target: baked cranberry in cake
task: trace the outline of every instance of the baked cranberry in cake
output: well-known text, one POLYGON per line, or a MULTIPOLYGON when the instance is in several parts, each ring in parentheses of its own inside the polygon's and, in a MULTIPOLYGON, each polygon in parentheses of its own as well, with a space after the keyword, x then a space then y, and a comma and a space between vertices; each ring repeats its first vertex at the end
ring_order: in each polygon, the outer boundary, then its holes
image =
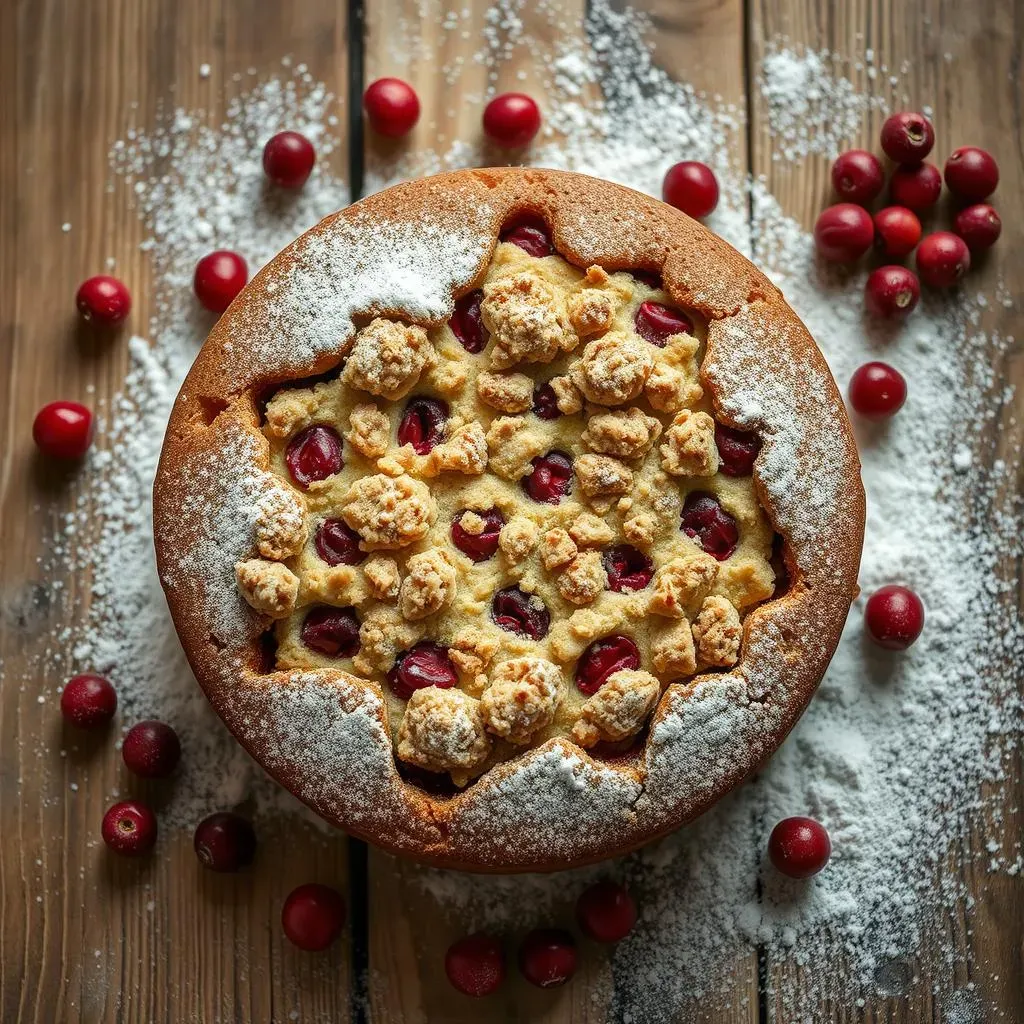
POLYGON ((301 630, 301 638, 304 644, 312 650, 327 657, 351 657, 358 652, 360 645, 359 634, 360 624, 353 608, 337 608, 323 605, 315 607, 306 614, 301 630))
POLYGON ((698 541, 703 549, 720 561, 727 559, 735 551, 739 537, 739 532, 734 518, 724 510, 716 497, 708 492, 696 491, 689 494, 682 510, 681 527, 686 535, 698 541))
POLYGON ((562 413, 558 406, 557 395, 551 383, 544 383, 536 387, 533 394, 533 400, 532 411, 543 420, 554 420, 560 418, 562 413))
POLYGON ((457 672, 445 648, 435 642, 423 641, 399 655, 387 677, 390 688, 399 698, 408 699, 416 690, 426 687, 450 688, 456 686, 458 682, 457 672))
POLYGON ((634 640, 622 635, 613 635, 595 641, 588 646, 577 663, 575 676, 578 689, 587 696, 593 695, 601 688, 612 674, 625 670, 637 670, 640 665, 640 655, 634 640))
POLYGON ((624 592, 641 590, 649 584, 654 574, 654 567, 651 558, 630 544, 620 544, 607 549, 603 554, 602 561, 608 580, 608 588, 614 592, 624 592))
POLYGON ((529 255, 536 258, 542 258, 551 255, 554 251, 551 239, 546 225, 538 218, 528 218, 503 231, 500 240, 517 246, 529 255))
POLYGON ((571 493, 572 483, 572 459, 567 453, 558 450, 554 450, 544 455, 532 459, 532 470, 523 480, 523 489, 535 502, 558 505, 563 497, 571 493))
POLYGON ((399 444, 410 444, 418 455, 426 455, 443 440, 449 412, 447 404, 440 400, 421 396, 417 396, 410 400, 406 407, 399 425, 397 433, 399 444))
POLYGON ((285 455, 285 461, 294 482, 304 489, 314 482, 323 480, 339 472, 344 466, 342 441, 336 430, 329 426, 316 424, 300 432, 289 442, 285 455))
POLYGON ((482 321, 481 310, 482 290, 477 289, 460 298, 455 304, 453 314, 448 323, 450 328, 465 350, 473 355, 481 352, 487 345, 488 333, 482 321))
POLYGON ((761 440, 756 434, 736 429, 716 422, 715 427, 715 441, 719 456, 719 469, 723 474, 733 477, 745 477, 752 475, 754 463, 761 447, 761 440))
POLYGON ((315 547, 321 558, 329 565, 358 565, 366 559, 367 553, 361 550, 359 546, 361 538, 357 532, 352 529, 340 518, 326 519, 318 528, 314 540, 315 547))
POLYGON ((635 329, 642 338, 659 348, 663 348, 671 337, 680 334, 690 334, 694 331, 692 321, 681 313, 657 302, 646 300, 637 308, 634 318, 635 329))
POLYGON ((508 631, 533 640, 541 640, 546 636, 550 627, 551 614, 539 597, 526 593, 517 586, 512 586, 497 592, 492 600, 492 616, 496 624, 508 631))
POLYGON ((452 540, 456 547, 475 562, 482 562, 492 557, 498 549, 500 531, 505 522, 504 518, 497 509, 493 508, 483 512, 473 512, 465 509, 458 513, 452 523, 451 532, 452 540), (468 531, 462 524, 462 517, 468 512, 483 521, 483 529, 477 533, 468 531))

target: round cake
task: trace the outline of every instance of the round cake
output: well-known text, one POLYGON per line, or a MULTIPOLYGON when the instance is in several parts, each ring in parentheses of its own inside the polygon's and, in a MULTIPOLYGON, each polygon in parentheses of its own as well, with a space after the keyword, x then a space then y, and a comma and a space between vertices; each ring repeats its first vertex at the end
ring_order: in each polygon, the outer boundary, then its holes
POLYGON ((223 721, 266 770, 325 819, 390 851, 448 867, 501 871, 559 869, 625 852, 688 821, 711 806, 776 749, 806 706, 832 657, 856 588, 865 512, 856 446, 833 378, 808 332, 770 281, 720 238, 675 209, 622 187, 566 172, 508 168, 457 172, 395 186, 327 218, 280 253, 241 293, 207 339, 174 405, 155 485, 155 534, 159 569, 176 627, 197 678, 223 721))

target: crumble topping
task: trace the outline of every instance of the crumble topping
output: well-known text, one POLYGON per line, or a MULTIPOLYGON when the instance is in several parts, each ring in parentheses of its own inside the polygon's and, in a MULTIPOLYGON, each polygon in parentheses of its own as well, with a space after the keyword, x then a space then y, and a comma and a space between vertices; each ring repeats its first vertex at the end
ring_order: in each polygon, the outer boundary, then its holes
POLYGON ((346 440, 361 454, 368 458, 377 458, 386 454, 389 444, 390 422, 387 416, 372 403, 357 405, 349 415, 350 428, 345 435, 346 440))
POLYGON ((704 666, 731 667, 738 661, 742 632, 742 628, 738 611, 727 599, 717 596, 712 596, 705 599, 699 613, 693 623, 692 629, 699 663, 704 666))
POLYGON ((382 473, 354 481, 342 499, 341 512, 348 526, 362 537, 361 545, 365 550, 392 549, 403 547, 423 538, 436 518, 437 508, 426 485, 406 475, 393 478, 382 473))
POLYGON ((504 369, 522 362, 551 362, 560 352, 571 351, 578 343, 578 338, 570 325, 554 288, 543 280, 529 273, 521 273, 485 284, 481 310, 483 321, 494 339, 489 361, 495 369, 504 369))
POLYGON ((585 454, 578 457, 575 464, 576 474, 583 492, 589 497, 601 497, 627 494, 633 486, 633 472, 629 467, 611 457, 591 454, 585 454))
POLYGON ((588 343, 581 357, 570 366, 571 380, 588 400, 603 406, 619 405, 638 397, 654 366, 653 347, 637 335, 615 332, 588 343))
POLYGON ((515 515, 501 530, 499 536, 499 547, 512 564, 517 564, 527 557, 537 544, 539 533, 538 527, 531 519, 524 515, 515 515))
POLYGON ((560 528, 554 528, 546 533, 542 538, 541 551, 541 559, 547 571, 553 571, 570 563, 577 556, 577 545, 567 532, 560 528))
POLYGON ((576 556, 557 577, 558 590, 565 600, 575 605, 584 605, 592 603, 605 589, 607 578, 600 554, 594 551, 584 551, 576 556))
POLYGON ((682 618, 689 609, 699 605, 711 590, 719 571, 719 563, 711 556, 700 550, 694 550, 674 559, 658 569, 652 583, 652 591, 648 608, 654 614, 671 618, 682 618))
POLYGON ((285 618, 294 609, 299 591, 299 578, 281 562, 252 559, 237 563, 235 569, 239 591, 250 606, 259 613, 275 618, 285 618))
POLYGON ((600 741, 619 742, 638 733, 653 710, 661 693, 659 680, 645 671, 622 670, 612 674, 601 688, 582 705, 579 718, 572 730, 573 737, 582 747, 591 747, 600 741))
POLYGON ((438 549, 431 549, 410 557, 407 563, 407 574, 401 584, 399 595, 399 605, 402 615, 410 621, 421 619, 438 611, 453 601, 456 589, 456 572, 446 554, 438 549))
POLYGON ((486 732, 479 702, 457 689, 440 689, 436 687, 425 687, 414 692, 407 703, 398 734, 398 754, 405 761, 434 772, 467 773, 482 765, 490 754, 491 741, 486 732))
POLYGON ((512 743, 521 745, 529 743, 536 733, 552 723, 560 695, 563 674, 558 667, 546 659, 534 657, 523 657, 502 662, 494 669, 490 686, 484 692, 480 700, 481 711, 485 726, 488 731, 512 743))
POLYGON ((283 561, 296 555, 304 546, 307 540, 306 507, 303 496, 282 486, 275 485, 265 489, 258 502, 256 520, 254 526, 254 537, 260 554, 268 559, 283 561))
POLYGON ((342 375, 343 381, 352 387, 391 400, 402 398, 409 393, 419 380, 422 371, 433 367, 437 361, 437 355, 425 331, 420 327, 377 317, 366 327, 358 331, 342 375))
POLYGON ((635 459, 646 455, 663 430, 661 424, 655 417, 647 415, 636 406, 625 410, 600 413, 589 418, 587 428, 581 435, 581 440, 594 452, 624 459, 635 459))
POLYGON ((718 471, 719 461, 715 438, 715 427, 713 418, 705 412, 684 409, 675 416, 665 436, 665 442, 660 446, 661 464, 665 472, 677 476, 712 476, 718 471))
POLYGON ((401 580, 397 562, 392 558, 382 555, 374 555, 363 564, 363 573, 368 583, 371 596, 380 601, 390 601, 398 596, 401 580))
POLYGON ((533 400, 534 381, 524 373, 500 374, 481 372, 477 378, 477 393, 482 402, 494 409, 511 414, 524 412, 531 408, 533 400))

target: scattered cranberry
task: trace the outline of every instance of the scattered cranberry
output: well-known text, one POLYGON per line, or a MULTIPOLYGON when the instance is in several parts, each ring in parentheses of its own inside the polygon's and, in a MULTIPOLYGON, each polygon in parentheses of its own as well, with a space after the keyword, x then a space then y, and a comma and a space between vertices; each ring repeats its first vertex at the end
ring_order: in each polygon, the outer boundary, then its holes
POLYGON ((563 414, 558 406, 558 397, 551 383, 544 383, 535 388, 533 396, 533 412, 543 420, 553 420, 559 418, 563 414))
POLYGON ((659 348, 663 348, 671 337, 681 334, 693 334, 693 323, 687 316, 660 303, 648 300, 641 303, 634 316, 635 331, 645 340, 659 348))
POLYGON ((444 439, 449 410, 447 404, 441 400, 418 396, 411 399, 407 404, 398 428, 397 437, 400 445, 410 444, 416 453, 422 455, 427 454, 444 439))
POLYGON ((967 146, 954 151, 945 163, 944 174, 947 187, 960 199, 976 202, 986 199, 996 189, 999 179, 998 165, 992 156, 986 151, 977 147, 967 146))
POLYGON ((715 427, 715 439, 720 461, 719 468, 724 475, 735 477, 743 477, 752 475, 755 460, 761 449, 761 440, 755 434, 726 426, 716 422, 715 427))
POLYGON ((445 970, 451 984, 459 991, 468 996, 483 997, 496 991, 504 979, 505 973, 503 947, 498 938, 480 933, 467 936, 453 943, 448 949, 445 956, 445 970))
POLYGON ((321 558, 330 566, 347 565, 357 565, 366 559, 367 553, 360 549, 361 536, 341 519, 333 518, 325 520, 318 528, 314 540, 315 547, 321 558))
POLYGON ((385 77, 372 82, 366 89, 363 95, 363 107, 369 122, 374 131, 384 136, 397 138, 405 135, 414 127, 420 117, 420 104, 417 94, 409 84, 399 78, 385 77))
POLYGON ((964 240, 952 232, 940 231, 929 235, 921 242, 916 255, 916 264, 921 280, 927 285, 934 287, 949 287, 957 283, 970 268, 970 253, 964 240))
POLYGON ((107 275, 98 275, 88 279, 81 284, 76 294, 76 305, 80 314, 86 321, 105 326, 111 326, 121 323, 129 314, 131 307, 131 297, 126 285, 117 278, 107 275))
POLYGON ((719 185, 713 172, 706 164, 696 161, 684 161, 671 166, 664 177, 662 190, 663 200, 695 219, 701 219, 708 216, 717 206, 719 199, 719 185))
POLYGON ((624 670, 637 670, 640 666, 640 656, 636 645, 631 638, 621 635, 613 635, 593 641, 582 654, 576 666, 575 677, 577 687, 585 696, 590 696, 597 692, 613 673, 624 670))
POLYGON ((92 674, 79 674, 69 680, 62 691, 60 705, 63 718, 76 727, 83 729, 96 729, 106 725, 112 720, 117 708, 117 697, 115 689, 106 678, 92 674))
POLYGON ((921 211, 934 205, 938 200, 941 193, 942 177, 937 167, 929 163, 923 163, 918 165, 898 167, 893 173, 890 180, 890 199, 893 204, 907 207, 914 211, 921 211))
POLYGON ((387 678, 392 691, 401 699, 409 699, 416 690, 427 687, 450 688, 458 684, 457 672, 444 646, 428 641, 423 641, 399 655, 387 678))
POLYGON ((922 601, 914 592, 903 586, 887 585, 874 592, 867 601, 865 612, 865 622, 869 634, 876 643, 889 650, 903 650, 909 648, 919 636, 924 626, 925 613, 922 601))
POLYGON ((600 881, 586 889, 577 900, 576 916, 581 929, 591 938, 598 942, 609 943, 618 942, 630 933, 637 921, 637 909, 633 898, 624 887, 611 881, 600 881))
POLYGON ((492 142, 501 147, 511 149, 516 149, 527 146, 536 135, 541 125, 541 114, 538 106, 532 98, 524 94, 512 92, 495 96, 486 106, 483 115, 483 129, 485 134, 492 142))
POLYGON ((237 253, 225 250, 219 250, 202 257, 196 265, 193 283, 195 293, 200 302, 208 311, 222 314, 246 285, 248 278, 248 269, 245 260, 237 253))
POLYGON ((922 161, 930 152, 934 144, 934 130, 929 120, 922 114, 914 112, 901 112, 891 116, 884 122, 881 132, 881 146, 886 155, 899 164, 913 164, 922 161))
POLYGON ((76 402, 56 401, 44 406, 36 415, 33 425, 33 438, 40 451, 48 457, 60 459, 75 459, 83 456, 92 443, 95 427, 92 413, 87 407, 76 402))
POLYGON ((991 205, 980 203, 966 207, 957 214, 954 224, 954 231, 964 240, 971 252, 979 252, 989 248, 998 240, 1001 232, 1001 220, 997 212, 991 205))
POLYGON ((572 461, 570 455, 558 450, 553 450, 543 456, 535 457, 532 461, 532 471, 522 479, 522 487, 529 497, 538 502, 557 505, 563 497, 571 492, 572 476, 572 461))
POLYGON ((483 293, 480 289, 471 292, 459 299, 455 304, 453 314, 449 321, 449 327, 465 350, 472 354, 480 353, 486 346, 489 335, 482 321, 481 308, 483 293))
POLYGON ((312 650, 331 658, 345 658, 354 656, 358 652, 360 645, 359 633, 360 625, 354 609, 350 607, 343 608, 321 605, 314 608, 307 613, 301 629, 301 638, 304 644, 312 650))
POLYGON ((871 216, 863 207, 850 203, 841 203, 826 208, 818 217, 814 230, 814 238, 818 252, 829 262, 850 263, 860 258, 871 246, 874 233, 874 226, 871 216))
POLYGON ((461 519, 466 510, 459 512, 453 520, 451 528, 452 541, 457 548, 477 563, 485 561, 492 557, 497 551, 500 531, 505 522, 504 518, 498 509, 493 508, 486 511, 477 513, 485 522, 483 532, 476 534, 466 531, 461 524, 461 519))
POLYGON ((698 541, 704 550, 720 561, 729 558, 737 546, 739 534, 735 519, 724 510, 716 497, 707 492, 693 491, 687 497, 681 514, 681 528, 686 535, 698 541))
POLYGON ((875 239, 876 248, 886 257, 894 259, 902 259, 914 250, 920 240, 922 232, 920 220, 912 210, 899 206, 887 206, 874 215, 875 239))
POLYGON ((879 195, 884 185, 884 173, 882 165, 876 156, 868 151, 856 149, 841 154, 834 163, 831 172, 831 177, 834 189, 843 200, 862 205, 867 205, 879 195))
POLYGON ((856 412, 869 419, 884 419, 892 416, 903 406, 907 393, 906 380, 897 370, 883 362, 873 361, 859 367, 852 376, 849 385, 849 395, 851 404, 856 412))
POLYGON ((609 589, 614 592, 627 592, 640 590, 646 587, 652 579, 654 572, 653 562, 648 556, 630 544, 620 544, 607 549, 603 554, 602 561, 607 574, 609 589))
POLYGON ((286 898, 282 911, 282 927, 288 939, 301 950, 314 952, 324 950, 332 944, 341 932, 346 918, 346 906, 343 897, 334 889, 318 883, 308 883, 295 888, 286 898))
POLYGON ((342 441, 337 432, 330 426, 315 424, 302 431, 290 440, 285 453, 285 461, 293 480, 304 489, 314 482, 322 480, 339 472, 344 466, 342 441))
POLYGON ((492 602, 492 617, 495 623, 505 630, 536 641, 543 639, 547 634, 550 627, 550 613, 539 597, 527 593, 515 586, 498 591, 494 596, 492 602))
POLYGON ((204 866, 216 872, 234 872, 251 863, 255 855, 256 843, 255 833, 249 821, 239 815, 228 812, 218 812, 207 817, 199 823, 194 834, 194 847, 197 857, 204 866))
POLYGON ((265 145, 262 160, 264 172, 273 183, 282 188, 297 189, 302 187, 310 176, 315 162, 315 150, 309 139, 296 131, 282 131, 271 137, 265 145))
POLYGON ((908 268, 898 265, 887 265, 874 270, 868 278, 865 287, 865 302, 868 309, 873 315, 884 318, 904 317, 914 310, 920 298, 920 285, 916 274, 908 268))
POLYGON ((831 842, 827 831, 821 824, 811 818, 795 816, 781 820, 774 828, 769 839, 768 850, 771 862, 778 871, 792 878, 805 879, 819 873, 828 863, 831 853, 831 842))
POLYGON ((122 745, 122 758, 127 768, 136 775, 146 778, 164 778, 172 773, 180 760, 181 748, 177 733, 169 724, 155 720, 147 720, 134 725, 125 736, 122 745))
POLYGON ((546 225, 540 220, 536 218, 530 218, 515 225, 503 231, 500 237, 500 241, 515 245, 534 258, 541 258, 551 255, 554 251, 552 241, 546 225))
POLYGON ((148 853, 155 844, 157 836, 157 820, 152 810, 140 801, 130 800, 117 803, 110 807, 103 817, 101 829, 102 837, 108 848, 121 855, 134 856, 148 853))
POLYGON ((536 929, 525 937, 519 951, 519 969, 527 981, 541 988, 550 988, 562 985, 574 974, 576 967, 576 952, 574 939, 569 932, 559 929, 536 929))

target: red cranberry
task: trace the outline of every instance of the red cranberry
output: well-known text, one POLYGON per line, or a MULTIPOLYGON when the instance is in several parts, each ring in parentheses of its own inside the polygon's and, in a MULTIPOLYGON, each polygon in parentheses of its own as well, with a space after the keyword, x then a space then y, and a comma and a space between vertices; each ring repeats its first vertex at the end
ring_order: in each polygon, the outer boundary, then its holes
POLYGON ((558 406, 558 398, 553 386, 549 383, 539 384, 534 390, 532 411, 542 420, 552 420, 560 418, 562 413, 558 406))
POLYGON ((693 334, 693 323, 687 316, 660 303, 648 300, 640 304, 635 313, 634 322, 636 332, 645 340, 659 348, 663 348, 671 337, 681 334, 693 334))
POLYGON ((322 605, 314 608, 306 614, 301 630, 301 639, 307 647, 327 657, 334 658, 345 658, 354 656, 358 652, 360 645, 359 632, 360 626, 354 607, 340 608, 322 605))
POLYGON ((293 480, 304 489, 314 482, 322 480, 339 472, 344 467, 342 441, 336 430, 329 426, 317 424, 305 429, 290 440, 285 453, 285 460, 293 480))
POLYGON ((169 724, 155 720, 147 720, 134 725, 125 736, 122 745, 122 758, 127 768, 136 775, 145 778, 164 778, 172 773, 180 760, 181 748, 177 733, 169 724))
POLYGON ((868 599, 865 610, 865 622, 869 634, 876 643, 889 650, 903 650, 909 648, 919 636, 924 626, 925 614, 923 603, 916 593, 905 587, 894 585, 887 585, 874 592, 868 599))
POLYGON ((201 304, 211 312, 223 313, 246 285, 248 278, 248 269, 245 260, 237 253, 225 250, 218 250, 200 259, 196 266, 193 283, 195 293, 201 304))
POLYGON ((546 636, 550 627, 550 613, 539 597, 527 593, 515 586, 498 591, 494 596, 492 602, 492 617, 496 624, 507 631, 537 641, 546 636))
POLYGON ((33 438, 40 451, 48 457, 60 459, 75 459, 83 456, 92 443, 95 427, 92 413, 87 407, 76 402, 56 401, 44 406, 36 415, 33 425, 33 438))
POLYGON ((867 205, 879 195, 884 185, 884 173, 882 165, 876 156, 868 151, 856 149, 841 154, 832 165, 831 176, 833 186, 838 195, 845 201, 863 205, 867 205))
POLYGON ((927 285, 934 287, 949 287, 957 283, 970 268, 970 253, 964 240, 951 232, 939 231, 929 235, 921 242, 916 255, 916 264, 921 280, 927 285))
POLYGON ((483 129, 486 136, 498 146, 511 149, 521 148, 529 144, 539 131, 541 124, 541 114, 538 106, 532 98, 524 94, 512 92, 495 96, 486 106, 483 115, 483 129))
POLYGON ((827 831, 821 824, 810 818, 797 816, 781 820, 774 828, 769 839, 768 850, 771 862, 778 871, 792 878, 803 879, 813 876, 822 870, 828 862, 831 854, 831 842, 827 831))
POLYGON ((694 491, 687 496, 681 515, 681 529, 690 537, 698 541, 704 550, 720 561, 727 559, 734 551, 738 543, 739 533, 735 519, 723 509, 717 498, 708 492, 694 491))
POLYGON ((216 872, 234 872, 251 863, 255 855, 256 843, 255 833, 249 821, 239 815, 228 812, 219 812, 209 816, 199 823, 194 834, 194 847, 197 857, 204 866, 216 872))
POLYGON ((533 469, 522 481, 523 488, 529 497, 538 502, 557 505, 565 495, 571 493, 572 477, 572 463, 570 455, 558 450, 553 450, 546 455, 535 457, 531 464, 533 469))
POLYGON ((886 258, 901 259, 914 250, 920 240, 922 232, 920 221, 914 212, 906 207, 887 206, 874 215, 875 237, 875 246, 886 258))
POLYGON ((724 475, 735 477, 743 477, 752 475, 755 460, 760 451, 762 442, 758 436, 752 433, 732 428, 716 422, 715 427, 715 439, 720 461, 719 468, 724 475))
POLYGON ((849 386, 849 395, 851 404, 856 412, 869 419, 884 419, 892 416, 903 406, 907 393, 906 380, 897 370, 883 362, 874 361, 863 365, 852 375, 849 386))
POLYGON ((279 187, 293 189, 301 188, 310 176, 315 162, 315 150, 309 139, 296 131, 282 131, 271 137, 265 145, 262 160, 264 172, 271 181, 279 187))
POLYGON ((474 290, 456 301, 452 317, 448 325, 465 350, 472 354, 479 353, 485 348, 490 336, 483 324, 481 314, 482 290, 474 290))
POLYGON ((550 255, 555 251, 546 225, 536 217, 521 222, 502 232, 499 241, 515 245, 534 258, 542 258, 550 255))
POLYGON ((633 898, 624 887, 611 881, 600 881, 586 889, 577 900, 576 915, 580 927, 588 936, 596 941, 606 943, 618 942, 630 933, 637 921, 637 909, 633 898))
POLYGON ((123 321, 129 314, 131 307, 131 297, 126 285, 117 278, 107 275, 98 275, 88 279, 81 284, 76 294, 76 305, 80 314, 86 321, 105 326, 115 325, 123 321))
POLYGON ((938 200, 941 193, 942 179, 937 167, 929 162, 916 165, 899 167, 894 171, 890 180, 890 197, 892 204, 907 207, 915 211, 921 211, 934 205, 938 200))
POLYGON ((418 396, 411 399, 407 404, 398 428, 397 437, 400 445, 410 444, 418 455, 426 455, 444 439, 449 410, 447 404, 441 400, 418 396))
POLYGON ((501 513, 495 508, 477 514, 486 522, 483 531, 479 534, 468 533, 461 524, 461 519, 466 510, 461 510, 452 522, 451 532, 452 540, 457 548, 477 563, 485 561, 492 557, 497 551, 500 531, 505 521, 501 513))
POLYGON ((898 265, 890 265, 876 268, 867 279, 865 287, 865 302, 868 309, 873 315, 884 318, 904 317, 914 310, 920 298, 920 286, 916 274, 908 268, 898 265))
POLYGON ((519 969, 527 981, 541 988, 550 988, 562 985, 574 974, 576 967, 576 952, 574 939, 568 931, 550 928, 531 931, 524 939, 519 951, 519 969))
POLYGON ((719 186, 713 171, 706 165, 697 161, 683 161, 670 167, 664 178, 662 190, 663 200, 695 219, 701 219, 708 216, 716 208, 719 198, 719 186))
POLYGON ((409 699, 415 691, 427 687, 450 688, 458 684, 457 672, 444 646, 428 641, 423 641, 399 655, 387 677, 390 688, 400 698, 409 699))
POLYGON ((346 904, 341 894, 331 887, 315 883, 308 883, 295 888, 287 897, 282 909, 282 927, 288 939, 301 950, 314 952, 324 950, 332 944, 341 932, 346 918, 346 904))
POLYGON ((369 122, 374 131, 384 136, 396 138, 406 135, 417 123, 420 115, 420 104, 417 94, 409 84, 399 78, 385 77, 372 82, 366 89, 363 95, 363 107, 369 122))
POLYGON ((84 729, 96 729, 106 725, 112 720, 117 708, 117 697, 115 689, 106 678, 92 674, 79 674, 69 680, 62 691, 60 705, 63 718, 76 727, 84 729))
POLYGON ((620 544, 607 549, 603 554, 602 561, 608 577, 608 588, 614 592, 627 592, 640 590, 646 587, 652 579, 654 571, 652 559, 636 548, 627 544, 620 544))
POLYGON ((117 803, 110 807, 103 817, 101 830, 102 838, 109 849, 121 855, 134 856, 148 853, 155 844, 157 836, 157 820, 152 810, 140 801, 131 800, 117 803))
POLYGON ((468 996, 483 997, 496 991, 504 979, 505 972, 503 948, 499 938, 479 933, 459 939, 448 948, 445 958, 445 970, 451 984, 459 991, 468 996))
POLYGON ((991 205, 980 203, 965 208, 957 214, 954 224, 954 230, 965 242, 972 252, 978 252, 990 248, 998 239, 1001 232, 1001 220, 997 212, 991 205))
POLYGON ((960 199, 976 202, 986 199, 996 189, 999 179, 998 165, 992 156, 986 151, 977 147, 968 146, 959 148, 952 153, 945 164, 944 173, 946 185, 960 199))
POLYGON ((814 227, 814 237, 817 249, 823 258, 829 262, 850 263, 860 258, 871 246, 874 233, 874 226, 870 214, 860 206, 850 203, 841 203, 829 207, 820 214, 814 227))
POLYGON ((901 112, 890 116, 884 123, 881 132, 881 146, 886 155, 899 164, 913 164, 922 161, 930 152, 934 144, 934 130, 929 120, 922 114, 914 112, 901 112))
POLYGON ((577 687, 585 696, 591 696, 600 689, 613 673, 624 670, 637 670, 640 666, 640 655, 635 643, 628 637, 621 635, 614 635, 593 641, 583 653, 577 663, 575 677, 577 687))
POLYGON ((359 564, 366 559, 367 553, 359 548, 361 536, 342 520, 333 518, 325 520, 318 528, 314 540, 316 549, 321 558, 330 566, 359 564))

